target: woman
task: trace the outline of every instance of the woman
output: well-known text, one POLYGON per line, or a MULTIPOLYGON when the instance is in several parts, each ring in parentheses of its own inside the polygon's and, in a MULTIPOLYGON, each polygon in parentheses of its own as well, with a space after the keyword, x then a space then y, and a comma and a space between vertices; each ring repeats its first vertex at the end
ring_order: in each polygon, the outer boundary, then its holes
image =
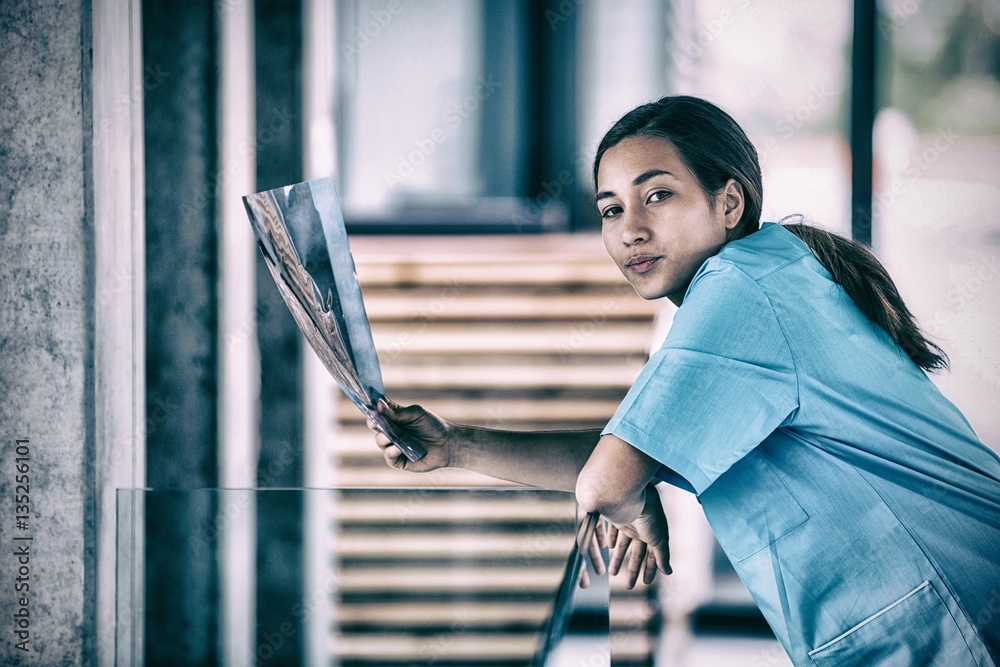
POLYGON ((451 465, 537 486, 574 490, 582 509, 600 513, 622 531, 610 569, 627 561, 628 582, 669 570, 666 521, 651 483, 666 481, 696 493, 720 543, 795 665, 995 665, 1000 655, 1000 458, 980 443, 966 420, 924 374, 947 365, 943 352, 922 335, 882 266, 866 248, 811 226, 759 223, 763 188, 756 151, 738 124, 718 107, 698 98, 675 96, 638 107, 619 120, 600 143, 593 169, 606 249, 641 297, 667 298, 679 306, 665 344, 650 359, 609 424, 600 432, 514 433, 452 425, 416 406, 401 408, 384 403, 379 409, 427 443, 428 456, 412 464, 384 436, 376 439, 390 465, 418 472, 451 465))

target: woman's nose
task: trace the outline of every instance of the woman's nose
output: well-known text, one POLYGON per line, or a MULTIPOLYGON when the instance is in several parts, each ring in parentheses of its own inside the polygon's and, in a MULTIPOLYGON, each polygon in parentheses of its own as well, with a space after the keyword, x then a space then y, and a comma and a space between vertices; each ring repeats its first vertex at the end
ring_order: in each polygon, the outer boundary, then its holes
POLYGON ((624 244, 629 246, 643 243, 649 240, 650 232, 647 218, 640 212, 626 212, 624 216, 622 232, 624 244))

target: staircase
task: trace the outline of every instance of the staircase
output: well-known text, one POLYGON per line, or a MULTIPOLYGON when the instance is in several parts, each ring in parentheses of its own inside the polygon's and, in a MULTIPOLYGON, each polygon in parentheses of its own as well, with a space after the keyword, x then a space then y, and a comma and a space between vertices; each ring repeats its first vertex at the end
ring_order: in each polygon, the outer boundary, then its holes
MULTIPOLYGON (((487 237, 353 237, 352 247, 388 396, 402 405, 417 403, 451 421, 512 430, 598 429, 607 422, 645 362, 656 304, 641 300, 612 264, 596 234, 487 237)), ((529 568, 514 556, 555 517, 572 516, 572 501, 544 496, 512 503, 493 495, 472 507, 427 494, 400 523, 399 511, 415 493, 391 490, 395 487, 508 487, 513 485, 471 472, 450 469, 415 475, 386 467, 359 412, 340 393, 331 462, 337 486, 376 487, 382 491, 342 495, 334 516, 344 582, 333 612, 340 630, 333 630, 341 666, 414 664, 412 650, 433 637, 447 636, 450 649, 433 655, 433 664, 492 665, 523 664, 551 601, 542 596, 533 602, 497 603, 497 591, 469 589, 483 584, 481 578, 462 581, 465 569, 487 561, 501 589, 550 591, 567 548, 538 556, 529 568), (456 520, 471 519, 478 516, 473 543, 448 542, 456 520), (456 633, 453 627, 458 597, 469 624, 456 633), (394 580, 393 571, 404 567, 422 574, 394 580), (478 607, 476 599, 491 599, 478 607)), ((617 577, 612 580, 611 627, 614 665, 649 665, 659 625, 653 592, 641 584, 629 592, 617 577)))

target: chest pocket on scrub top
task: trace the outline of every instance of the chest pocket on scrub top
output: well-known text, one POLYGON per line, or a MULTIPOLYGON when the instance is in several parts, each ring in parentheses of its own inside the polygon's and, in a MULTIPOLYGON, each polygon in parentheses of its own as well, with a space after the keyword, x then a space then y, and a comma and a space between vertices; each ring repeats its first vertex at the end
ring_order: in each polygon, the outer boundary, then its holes
POLYGON ((700 498, 703 508, 720 544, 729 557, 735 561, 743 560, 762 550, 807 520, 809 516, 775 472, 767 458, 757 447, 737 462, 701 494, 700 498))

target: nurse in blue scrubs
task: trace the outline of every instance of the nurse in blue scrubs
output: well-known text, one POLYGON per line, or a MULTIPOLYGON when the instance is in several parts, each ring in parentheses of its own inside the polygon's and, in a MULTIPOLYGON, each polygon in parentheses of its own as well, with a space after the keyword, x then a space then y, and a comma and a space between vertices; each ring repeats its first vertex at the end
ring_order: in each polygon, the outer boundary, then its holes
POLYGON ((721 109, 697 97, 673 96, 635 108, 616 123, 600 143, 593 170, 606 250, 642 298, 668 298, 679 307, 663 347, 654 354, 604 430, 522 433, 451 424, 417 406, 381 405, 379 410, 421 438, 429 451, 424 459, 411 463, 382 435, 375 438, 390 466, 420 472, 450 465, 536 486, 575 491, 581 509, 600 513, 611 522, 615 548, 610 570, 625 569, 629 584, 670 570, 667 522, 652 484, 665 481, 696 493, 719 541, 795 665, 890 665, 995 666, 1000 660, 1000 458, 981 443, 964 417, 925 375, 948 365, 944 352, 923 336, 883 267, 866 247, 802 224, 760 224, 762 185, 756 150, 738 124, 721 109))

